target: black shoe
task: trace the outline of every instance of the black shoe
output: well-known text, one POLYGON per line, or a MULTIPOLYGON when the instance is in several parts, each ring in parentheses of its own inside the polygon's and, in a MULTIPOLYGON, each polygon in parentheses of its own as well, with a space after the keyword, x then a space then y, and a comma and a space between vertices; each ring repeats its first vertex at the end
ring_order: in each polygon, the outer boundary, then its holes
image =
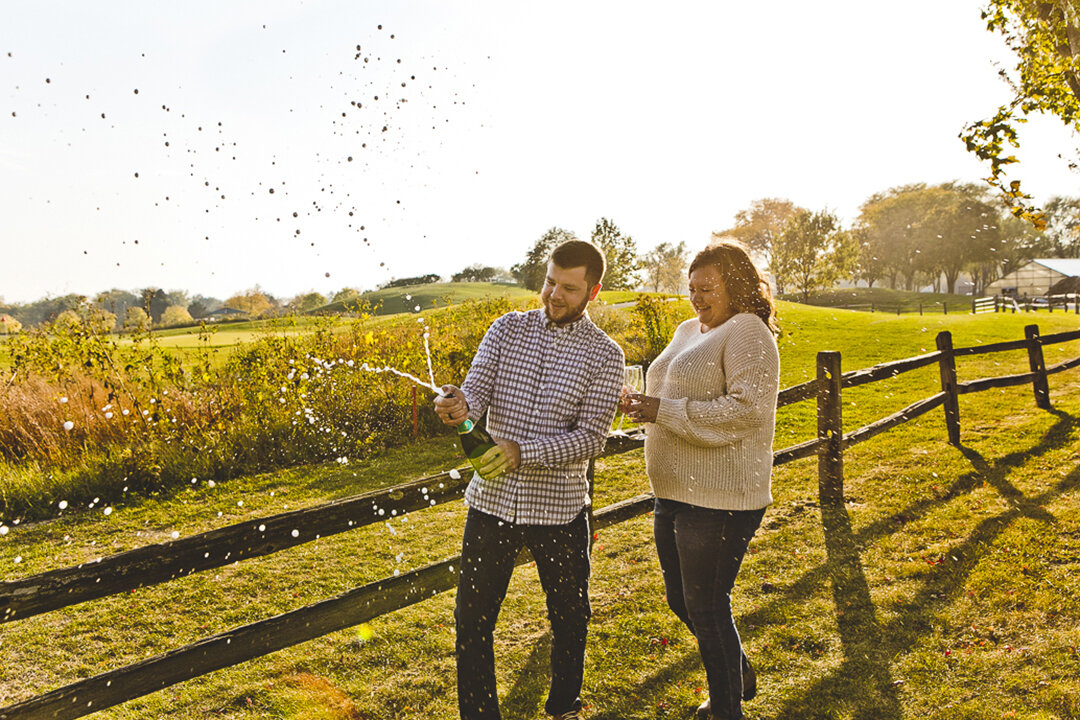
POLYGON ((713 717, 711 711, 711 702, 710 698, 707 698, 697 709, 695 715, 695 720, 712 720, 713 717))
POLYGON ((742 697, 743 701, 750 701, 757 695, 757 682, 756 673, 745 654, 742 657, 742 697))

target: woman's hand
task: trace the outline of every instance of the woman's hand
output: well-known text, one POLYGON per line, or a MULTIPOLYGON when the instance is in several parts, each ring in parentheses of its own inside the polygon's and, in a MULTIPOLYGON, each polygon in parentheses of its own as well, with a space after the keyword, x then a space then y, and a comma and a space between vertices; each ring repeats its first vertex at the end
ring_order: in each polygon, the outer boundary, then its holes
POLYGON ((637 393, 631 393, 627 395, 628 409, 626 413, 631 420, 638 423, 655 423, 661 399, 637 393))

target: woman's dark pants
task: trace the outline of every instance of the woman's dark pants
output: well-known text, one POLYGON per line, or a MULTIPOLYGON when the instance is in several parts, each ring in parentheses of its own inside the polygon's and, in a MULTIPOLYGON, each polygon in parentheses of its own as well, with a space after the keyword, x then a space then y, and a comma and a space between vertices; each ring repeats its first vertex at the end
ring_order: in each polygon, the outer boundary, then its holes
POLYGON ((654 535, 665 584, 668 605, 696 636, 707 677, 713 715, 730 720, 738 720, 743 717, 741 706, 742 684, 742 647, 732 614, 730 596, 738 571, 751 539, 761 523, 765 510, 737 511, 715 510, 659 498, 655 501, 654 535))
POLYGON ((499 720, 499 715, 494 664, 493 633, 500 607, 505 597, 516 558, 522 548, 527 547, 533 556, 547 601, 548 616, 552 627, 551 688, 545 707, 547 714, 556 715, 580 708, 587 626, 591 611, 588 597, 589 565, 589 525, 584 511, 568 524, 547 526, 512 524, 470 508, 465 525, 455 616, 459 712, 463 720, 499 720))

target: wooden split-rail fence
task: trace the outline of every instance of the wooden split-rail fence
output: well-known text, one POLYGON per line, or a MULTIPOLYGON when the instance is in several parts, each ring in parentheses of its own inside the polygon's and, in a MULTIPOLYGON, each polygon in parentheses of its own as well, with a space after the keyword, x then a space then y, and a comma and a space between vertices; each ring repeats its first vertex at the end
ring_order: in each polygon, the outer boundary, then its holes
MULTIPOLYGON (((842 373, 840 352, 818 352, 816 379, 780 391, 777 407, 817 398, 817 435, 811 440, 774 452, 774 466, 813 456, 818 458, 819 493, 823 502, 843 501, 843 450, 942 406, 950 444, 960 444, 959 395, 1031 383, 1037 408, 1050 409, 1048 376, 1080 366, 1080 356, 1047 368, 1042 347, 1080 339, 1080 330, 1041 337, 1035 324, 1025 327, 1025 339, 954 349, 949 331, 938 334, 936 352, 842 373), (850 433, 843 432, 842 389, 865 385, 936 364, 940 374, 941 391, 850 433), (958 380, 955 360, 960 357, 1026 349, 1029 365, 1027 373, 965 381, 958 380)), ((153 544, 76 566, 0 583, 0 623, 6 623, 261 556, 382 521, 387 517, 462 499, 467 482, 463 468, 378 491, 237 524, 159 544, 153 544)), ((454 557, 393 577, 387 577, 326 600, 212 636, 140 662, 84 679, 0 709, 0 720, 75 719, 222 668, 229 667, 346 628, 355 626, 455 587, 459 557, 454 557)), ((649 513, 654 499, 646 493, 594 511, 593 528, 603 528, 649 513)), ((642 447, 643 434, 610 435, 604 455, 610 456, 642 447)), ((523 553, 518 564, 530 559, 523 553)))

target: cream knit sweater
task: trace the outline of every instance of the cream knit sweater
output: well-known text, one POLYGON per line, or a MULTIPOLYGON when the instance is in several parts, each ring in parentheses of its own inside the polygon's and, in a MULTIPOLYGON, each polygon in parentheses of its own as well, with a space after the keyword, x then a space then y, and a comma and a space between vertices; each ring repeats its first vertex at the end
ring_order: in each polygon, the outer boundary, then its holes
POLYGON ((765 323, 754 314, 742 313, 703 333, 696 317, 680 324, 669 344, 648 369, 645 394, 661 398, 656 422, 646 426, 645 455, 648 475, 655 496, 714 509, 739 510, 761 509, 771 503, 772 447, 779 380, 779 359, 776 341, 765 323))

